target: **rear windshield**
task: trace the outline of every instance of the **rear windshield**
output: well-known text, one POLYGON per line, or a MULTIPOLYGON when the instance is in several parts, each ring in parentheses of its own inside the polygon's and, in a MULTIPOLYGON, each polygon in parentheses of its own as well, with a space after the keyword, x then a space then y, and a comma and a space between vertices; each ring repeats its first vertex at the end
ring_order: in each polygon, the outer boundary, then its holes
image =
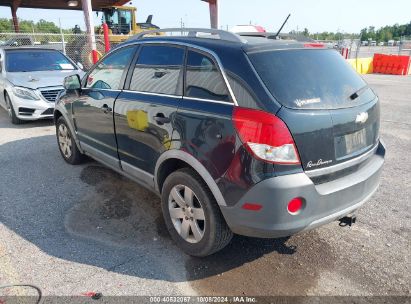
POLYGON ((64 70, 74 70, 75 68, 73 65, 64 55, 57 51, 51 50, 25 50, 21 51, 17 50, 8 50, 6 54, 6 70, 9 72, 28 72, 41 71, 64 70))
POLYGON ((334 50, 330 50, 296 49, 297 50, 284 50, 268 51, 249 53, 248 55, 252 63, 265 84, 273 96, 283 105, 290 108, 303 109, 334 109, 354 106, 365 103, 371 100, 375 97, 371 89, 367 88, 363 79, 348 65, 340 54, 334 50))

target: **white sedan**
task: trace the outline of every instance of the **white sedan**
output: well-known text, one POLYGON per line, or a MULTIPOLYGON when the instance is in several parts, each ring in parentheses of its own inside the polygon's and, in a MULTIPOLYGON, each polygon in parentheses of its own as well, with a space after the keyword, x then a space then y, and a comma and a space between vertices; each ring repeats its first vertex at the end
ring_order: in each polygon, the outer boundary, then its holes
POLYGON ((13 124, 18 124, 25 120, 34 120, 46 118, 53 118, 53 114, 55 101, 58 95, 63 89, 63 81, 66 76, 74 74, 84 74, 82 70, 67 57, 57 50, 34 48, 10 48, 0 48, 0 106, 4 107, 8 112, 13 124))

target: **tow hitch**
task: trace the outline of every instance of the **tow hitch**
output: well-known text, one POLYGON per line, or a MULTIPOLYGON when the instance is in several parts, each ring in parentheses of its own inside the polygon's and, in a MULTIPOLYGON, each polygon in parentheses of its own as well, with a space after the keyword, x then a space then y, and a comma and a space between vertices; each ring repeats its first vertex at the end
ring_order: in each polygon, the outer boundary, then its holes
POLYGON ((356 221, 356 216, 354 215, 349 215, 344 217, 338 220, 340 221, 339 226, 342 227, 350 226, 351 227, 356 221))

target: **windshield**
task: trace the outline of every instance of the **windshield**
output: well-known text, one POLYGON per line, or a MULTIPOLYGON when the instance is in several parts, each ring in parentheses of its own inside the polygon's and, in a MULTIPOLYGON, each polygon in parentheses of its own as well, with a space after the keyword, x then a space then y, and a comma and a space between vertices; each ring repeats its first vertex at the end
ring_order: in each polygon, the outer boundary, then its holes
POLYGON ((111 29, 113 34, 129 34, 131 29, 132 16, 132 12, 128 10, 122 10, 115 9, 111 10, 108 10, 104 12, 103 21, 107 23, 108 27, 111 29))
POLYGON ((51 50, 8 50, 6 54, 6 70, 9 72, 26 72, 43 71, 66 70, 74 70, 75 68, 71 62, 64 55, 57 51, 51 50))
POLYGON ((348 65, 340 54, 334 50, 296 49, 298 50, 280 50, 249 53, 248 55, 257 72, 273 96, 283 105, 290 108, 303 109, 331 109, 342 108, 360 105, 372 100, 375 96, 370 88, 361 89, 367 85, 363 79, 348 65), (358 92, 358 96, 353 97, 355 92, 358 92))

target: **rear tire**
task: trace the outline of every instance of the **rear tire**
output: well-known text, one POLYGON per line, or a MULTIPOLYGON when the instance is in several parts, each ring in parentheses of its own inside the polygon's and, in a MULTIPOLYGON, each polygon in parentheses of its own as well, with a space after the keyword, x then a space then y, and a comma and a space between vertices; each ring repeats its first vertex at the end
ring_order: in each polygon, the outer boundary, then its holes
POLYGON ((57 141, 60 153, 65 161, 70 164, 75 165, 82 163, 85 159, 85 155, 80 152, 69 128, 66 121, 63 116, 58 118, 56 125, 56 133, 57 141))
POLYGON ((5 100, 8 113, 11 120, 12 124, 18 125, 23 123, 24 121, 19 119, 16 114, 10 98, 8 94, 9 93, 5 93, 5 100))
POLYGON ((202 257, 210 255, 222 249, 231 241, 233 234, 227 225, 224 218, 214 197, 202 179, 191 169, 185 168, 174 172, 167 177, 162 188, 162 209, 165 222, 171 237, 182 250, 189 255, 193 256, 202 257))

